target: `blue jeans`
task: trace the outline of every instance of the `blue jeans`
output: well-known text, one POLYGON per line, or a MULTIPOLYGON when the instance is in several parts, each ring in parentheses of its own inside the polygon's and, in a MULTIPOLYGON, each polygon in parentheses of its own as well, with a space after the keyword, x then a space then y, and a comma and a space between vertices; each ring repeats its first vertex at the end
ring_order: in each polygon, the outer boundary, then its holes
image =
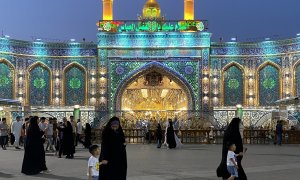
MULTIPOLYGON (((92 176, 92 180, 98 180, 99 178, 99 176, 92 176)), ((87 179, 89 180, 89 178, 87 179)))
POLYGON ((282 134, 277 134, 277 144, 280 145, 282 144, 282 134))
POLYGON ((157 148, 160 148, 161 146, 161 140, 159 138, 157 141, 157 148))
POLYGON ((230 174, 235 177, 238 177, 238 172, 235 166, 227 166, 227 169, 230 174))

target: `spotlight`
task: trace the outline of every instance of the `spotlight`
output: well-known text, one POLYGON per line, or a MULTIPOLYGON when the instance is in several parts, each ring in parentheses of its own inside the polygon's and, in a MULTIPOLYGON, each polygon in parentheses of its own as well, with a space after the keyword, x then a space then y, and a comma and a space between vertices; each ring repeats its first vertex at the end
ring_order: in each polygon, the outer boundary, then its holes
POLYGON ((6 38, 10 38, 10 36, 8 35, 3 36, 6 38))
POLYGON ((37 38, 36 41, 41 41, 43 39, 37 38))
POLYGON ((231 40, 232 41, 236 41, 238 39, 236 37, 232 37, 231 40))
POLYGON ((297 33, 296 36, 299 37, 300 37, 300 33, 297 33))
POLYGON ((265 41, 269 41, 271 39, 269 38, 265 38, 265 41))
POLYGON ((77 40, 73 39, 70 39, 71 42, 75 42, 77 40))

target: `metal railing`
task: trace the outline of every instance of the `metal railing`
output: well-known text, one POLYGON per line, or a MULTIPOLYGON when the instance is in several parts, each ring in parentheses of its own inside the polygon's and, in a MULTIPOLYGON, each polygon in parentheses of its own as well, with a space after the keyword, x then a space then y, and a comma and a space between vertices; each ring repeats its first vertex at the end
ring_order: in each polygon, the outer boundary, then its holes
MULTIPOLYGON (((222 144, 223 140, 224 130, 212 130, 214 131, 206 130, 175 130, 175 132, 181 140, 183 144, 222 144)), ((265 130, 244 130, 244 134, 243 139, 244 144, 273 144, 277 140, 275 131, 265 130)), ((131 143, 152 143, 156 142, 156 135, 155 130, 149 130, 149 138, 147 141, 145 133, 143 129, 124 129, 124 133, 126 138, 126 142, 131 143)), ((300 131, 289 130, 283 132, 282 139, 282 144, 300 144, 300 131)), ((101 143, 101 137, 102 129, 94 129, 92 132, 93 141, 96 143, 101 143)), ((163 129, 163 140, 164 142, 164 135, 165 131, 163 129)))

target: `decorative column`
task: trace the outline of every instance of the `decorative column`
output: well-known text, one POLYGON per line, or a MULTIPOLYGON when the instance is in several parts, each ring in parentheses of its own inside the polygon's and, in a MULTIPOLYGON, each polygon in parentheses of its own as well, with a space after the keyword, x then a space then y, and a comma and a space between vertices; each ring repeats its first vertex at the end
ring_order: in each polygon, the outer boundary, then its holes
POLYGON ((23 60, 25 59, 17 59, 16 66, 16 93, 17 91, 16 97, 24 106, 28 106, 29 104, 29 102, 26 102, 26 84, 25 86, 26 80, 26 61, 23 60))
POLYGON ((103 20, 113 20, 113 0, 102 0, 103 2, 103 20))
POLYGON ((63 73, 62 66, 62 61, 58 60, 54 60, 56 61, 52 61, 55 63, 53 67, 53 74, 52 72, 53 80, 53 105, 58 106, 62 105, 62 94, 63 96, 62 87, 62 77, 63 73))
MULTIPOLYGON (((253 63, 251 59, 247 59, 247 63, 248 61, 249 63, 248 67, 245 73, 246 79, 245 77, 246 82, 245 83, 245 87, 247 91, 246 92, 246 105, 249 106, 254 106, 255 104, 255 93, 256 95, 255 88, 255 66, 253 66, 253 63)), ((258 73, 257 71, 256 73, 258 73)))
POLYGON ((210 93, 209 85, 210 87, 209 66, 209 58, 210 54, 209 52, 209 48, 206 48, 202 50, 202 110, 204 113, 204 118, 207 117, 208 119, 210 97, 210 93))
MULTIPOLYGON (((291 97, 293 92, 293 83, 292 74, 293 68, 292 61, 290 61, 291 58, 287 56, 286 57, 282 57, 282 81, 283 85, 282 90, 283 91, 282 94, 283 94, 282 98, 284 98, 291 97)), ((296 93, 295 95, 297 95, 296 93)))
POLYGON ((184 0, 184 20, 194 20, 194 0, 184 0))

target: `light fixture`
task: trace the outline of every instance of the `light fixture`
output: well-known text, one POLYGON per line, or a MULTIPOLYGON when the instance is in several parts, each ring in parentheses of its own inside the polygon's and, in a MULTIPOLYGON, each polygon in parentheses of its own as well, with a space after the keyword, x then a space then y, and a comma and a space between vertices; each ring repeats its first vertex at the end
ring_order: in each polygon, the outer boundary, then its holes
POLYGON ((163 89, 161 93, 161 98, 165 98, 167 94, 169 91, 168 89, 163 89))
POLYGON ((297 33, 296 36, 299 37, 300 37, 300 33, 297 33))
POLYGON ((265 38, 265 41, 269 41, 271 39, 269 38, 265 38))
POLYGON ((236 37, 232 37, 231 40, 231 41, 235 41, 234 42, 238 39, 236 37))
POLYGON ((75 42, 77 40, 73 39, 70 39, 71 42, 75 42))
POLYGON ((10 36, 8 35, 3 36, 6 38, 10 38, 10 36))
POLYGON ((41 41, 43 39, 37 38, 36 41, 41 41))
POLYGON ((141 89, 141 91, 143 98, 147 98, 148 97, 148 93, 147 89, 141 89))
POLYGON ((236 107, 237 108, 239 109, 243 107, 242 106, 241 104, 237 104, 236 107))

